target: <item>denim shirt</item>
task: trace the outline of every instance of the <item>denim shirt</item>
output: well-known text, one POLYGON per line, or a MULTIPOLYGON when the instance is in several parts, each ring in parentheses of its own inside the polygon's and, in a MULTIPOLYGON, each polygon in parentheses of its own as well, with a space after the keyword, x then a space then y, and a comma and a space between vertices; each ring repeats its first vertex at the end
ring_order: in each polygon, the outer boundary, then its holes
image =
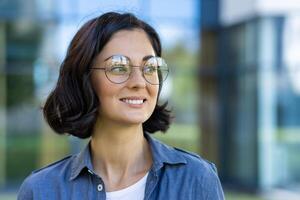
MULTIPOLYGON (((214 164, 203 159, 198 155, 168 146, 153 138, 149 134, 144 134, 150 145, 153 159, 153 163, 147 178, 144 199, 145 200, 224 200, 224 196, 220 182, 214 164)), ((79 154, 67 157, 46 167, 36 171, 26 178, 22 184, 18 194, 18 200, 76 200, 106 200, 105 184, 102 179, 95 173, 92 165, 90 148, 88 144, 87 147, 79 154)))

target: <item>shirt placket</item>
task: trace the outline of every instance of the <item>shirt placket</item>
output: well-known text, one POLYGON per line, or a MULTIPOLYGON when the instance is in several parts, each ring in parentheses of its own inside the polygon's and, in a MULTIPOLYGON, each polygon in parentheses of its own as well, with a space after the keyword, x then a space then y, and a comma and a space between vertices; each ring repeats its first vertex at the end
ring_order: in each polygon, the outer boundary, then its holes
POLYGON ((105 186, 103 180, 96 174, 92 171, 90 170, 87 171, 90 173, 92 184, 93 190, 92 188, 93 192, 93 197, 97 197, 95 198, 99 200, 104 200, 106 199, 105 186))
POLYGON ((158 181, 158 176, 156 172, 152 169, 153 170, 150 170, 147 180, 145 190, 144 200, 150 200, 158 181))

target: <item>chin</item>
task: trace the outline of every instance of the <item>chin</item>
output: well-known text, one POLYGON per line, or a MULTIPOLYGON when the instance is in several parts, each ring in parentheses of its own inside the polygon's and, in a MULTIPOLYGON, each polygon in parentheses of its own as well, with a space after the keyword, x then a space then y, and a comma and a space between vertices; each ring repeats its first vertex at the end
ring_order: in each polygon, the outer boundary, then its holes
POLYGON ((129 116, 122 120, 124 123, 131 124, 141 124, 145 122, 145 121, 149 119, 149 117, 141 116, 135 116, 137 117, 131 116, 129 116))
POLYGON ((142 124, 147 120, 143 119, 126 119, 128 120, 124 121, 124 123, 128 124, 137 125, 142 124))

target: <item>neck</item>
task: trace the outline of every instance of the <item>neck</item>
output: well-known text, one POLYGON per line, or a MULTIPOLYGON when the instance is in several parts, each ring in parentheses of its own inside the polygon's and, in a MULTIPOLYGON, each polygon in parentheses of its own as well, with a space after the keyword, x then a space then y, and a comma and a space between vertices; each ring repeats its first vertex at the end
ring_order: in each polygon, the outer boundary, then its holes
POLYGON ((152 163, 152 160, 149 146, 143 134, 142 124, 128 126, 112 124, 108 122, 101 122, 98 120, 93 131, 91 142, 92 160, 95 171, 113 188, 122 187, 122 182, 143 176, 149 169, 152 163))

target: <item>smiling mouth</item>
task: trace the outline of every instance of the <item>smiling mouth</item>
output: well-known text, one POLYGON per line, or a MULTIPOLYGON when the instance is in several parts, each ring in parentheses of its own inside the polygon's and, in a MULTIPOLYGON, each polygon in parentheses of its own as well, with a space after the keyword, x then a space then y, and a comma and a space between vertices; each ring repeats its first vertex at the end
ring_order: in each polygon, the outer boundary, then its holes
POLYGON ((124 98, 119 100, 121 100, 121 101, 131 105, 139 105, 143 104, 146 100, 147 99, 130 99, 124 98))

